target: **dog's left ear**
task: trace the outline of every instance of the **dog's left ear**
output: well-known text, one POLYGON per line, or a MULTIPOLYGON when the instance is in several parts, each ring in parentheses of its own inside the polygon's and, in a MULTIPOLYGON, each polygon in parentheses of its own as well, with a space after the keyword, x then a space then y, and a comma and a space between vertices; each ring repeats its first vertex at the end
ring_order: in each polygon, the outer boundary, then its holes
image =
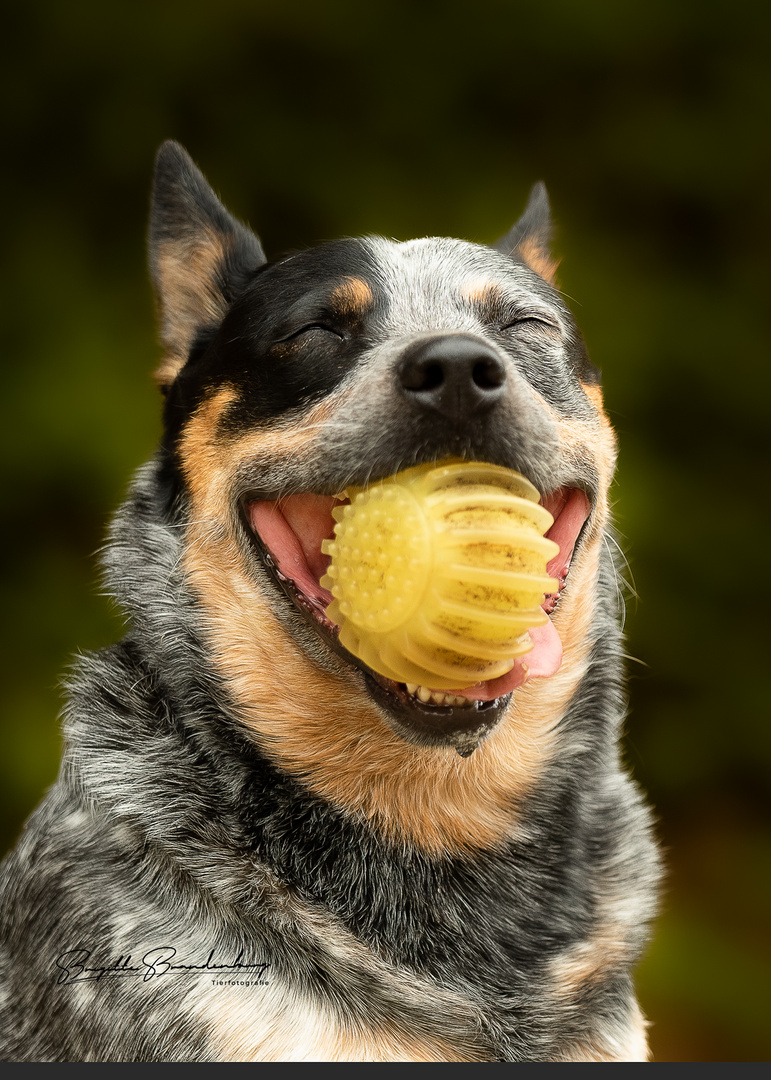
POLYGON ((230 304, 255 269, 266 261, 260 242, 255 235, 224 208, 199 170, 182 146, 168 140, 160 148, 156 160, 152 197, 149 237, 150 266, 159 306, 161 339, 166 351, 155 377, 163 390, 168 388, 186 361, 198 334, 206 328, 216 326, 223 318, 230 304))
POLYGON ((497 250, 514 258, 518 258, 554 287, 558 262, 552 255, 550 248, 552 225, 550 206, 546 186, 541 182, 537 182, 533 187, 524 213, 512 229, 493 246, 497 250))

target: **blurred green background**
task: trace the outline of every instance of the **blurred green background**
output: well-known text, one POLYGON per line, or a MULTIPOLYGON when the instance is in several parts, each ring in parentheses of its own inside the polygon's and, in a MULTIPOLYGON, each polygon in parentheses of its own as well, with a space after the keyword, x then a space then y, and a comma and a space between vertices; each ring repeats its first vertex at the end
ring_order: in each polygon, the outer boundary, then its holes
POLYGON ((608 406, 622 442, 615 506, 635 589, 627 607, 630 689, 627 759, 656 806, 669 879, 655 938, 639 973, 639 988, 658 1060, 761 1060, 769 1057, 771 844, 768 816, 771 740, 763 665, 769 648, 765 489, 768 464, 769 6, 721 0, 557 0, 541 5, 500 0, 291 3, 227 0, 204 6, 178 0, 103 4, 33 0, 5 13, 0 70, 3 150, 3 422, 0 426, 3 538, 1 819, 6 847, 58 769, 59 680, 72 654, 113 641, 121 626, 98 589, 94 554, 133 469, 149 455, 159 434, 159 405, 150 375, 158 356, 144 248, 148 189, 154 151, 166 136, 182 140, 231 209, 260 231, 269 254, 341 235, 375 232, 399 238, 442 233, 491 242, 517 218, 533 180, 545 179, 556 211, 562 283, 604 376, 608 406))

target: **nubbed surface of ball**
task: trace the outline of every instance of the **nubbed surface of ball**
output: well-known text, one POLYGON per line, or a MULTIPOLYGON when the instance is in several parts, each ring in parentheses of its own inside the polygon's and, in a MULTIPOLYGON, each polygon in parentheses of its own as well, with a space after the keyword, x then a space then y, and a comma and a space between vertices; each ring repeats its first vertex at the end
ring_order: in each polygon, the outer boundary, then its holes
POLYGON ((528 630, 548 620, 541 607, 545 595, 557 591, 558 582, 546 574, 546 564, 560 549, 543 536, 553 521, 532 484, 517 472, 485 463, 456 461, 411 468, 361 489, 348 489, 349 504, 334 508, 334 539, 322 542, 322 551, 332 557, 321 583, 334 596, 326 615, 340 627, 339 641, 374 671, 397 682, 417 683, 438 690, 460 689, 504 674, 533 646, 528 630))

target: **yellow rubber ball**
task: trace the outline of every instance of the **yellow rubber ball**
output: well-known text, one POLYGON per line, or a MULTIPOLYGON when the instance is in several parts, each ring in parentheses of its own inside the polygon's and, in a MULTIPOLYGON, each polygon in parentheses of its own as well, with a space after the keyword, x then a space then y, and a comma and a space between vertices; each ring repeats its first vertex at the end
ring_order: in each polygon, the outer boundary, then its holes
POLYGON ((459 689, 505 674, 533 644, 527 631, 548 619, 541 607, 546 594, 557 591, 558 582, 546 574, 546 564, 560 549, 543 536, 554 520, 538 503, 539 493, 520 473, 487 463, 452 461, 411 468, 361 489, 348 489, 350 503, 332 510, 336 521, 334 539, 323 541, 322 551, 332 557, 321 583, 334 596, 326 615, 340 627, 340 642, 373 670, 390 679, 446 690, 459 689))

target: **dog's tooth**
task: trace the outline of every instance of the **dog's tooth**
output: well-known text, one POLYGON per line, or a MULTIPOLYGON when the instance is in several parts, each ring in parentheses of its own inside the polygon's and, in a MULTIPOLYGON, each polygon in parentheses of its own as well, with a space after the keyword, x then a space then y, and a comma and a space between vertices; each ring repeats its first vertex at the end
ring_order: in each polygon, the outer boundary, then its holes
POLYGON ((417 697, 422 703, 429 703, 437 705, 446 705, 450 700, 449 696, 439 691, 433 691, 427 687, 420 685, 406 682, 405 686, 409 694, 417 697))
POLYGON ((415 696, 422 702, 427 704, 429 703, 439 706, 452 707, 467 706, 470 704, 469 700, 463 697, 440 691, 432 691, 427 687, 411 683, 405 683, 405 688, 410 695, 415 696))

